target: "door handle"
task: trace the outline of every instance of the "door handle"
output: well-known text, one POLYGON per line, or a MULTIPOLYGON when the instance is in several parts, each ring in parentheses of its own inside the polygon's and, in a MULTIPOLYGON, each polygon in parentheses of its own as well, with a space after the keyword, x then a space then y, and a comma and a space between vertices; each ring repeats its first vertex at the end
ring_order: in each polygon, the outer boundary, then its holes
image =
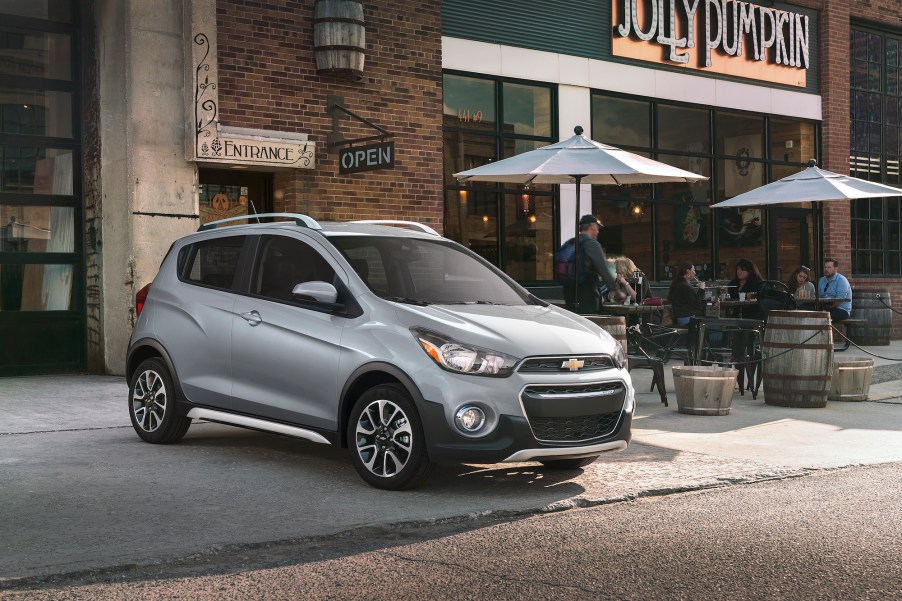
POLYGON ((239 315, 248 322, 250 326, 255 326, 259 325, 262 321, 260 314, 255 310, 243 313, 239 315))

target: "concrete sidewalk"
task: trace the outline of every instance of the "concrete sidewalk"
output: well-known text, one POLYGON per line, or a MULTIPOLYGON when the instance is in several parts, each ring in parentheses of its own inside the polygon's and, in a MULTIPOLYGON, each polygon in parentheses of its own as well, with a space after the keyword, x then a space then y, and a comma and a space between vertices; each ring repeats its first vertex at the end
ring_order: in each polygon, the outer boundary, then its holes
MULTIPOLYGON (((293 545, 332 536, 366 536, 367 529, 423 527, 445 520, 469 521, 485 515, 516 517, 681 491, 801 476, 816 470, 902 460, 902 382, 898 381, 898 362, 879 360, 875 381, 892 378, 871 388, 880 401, 829 403, 824 409, 787 409, 735 394, 730 415, 713 417, 678 414, 669 366, 667 370, 669 407, 662 406, 657 393, 648 393, 651 371, 633 371, 638 396, 633 442, 625 452, 606 455, 583 470, 554 471, 536 464, 440 466, 420 490, 392 494, 367 487, 357 475, 344 451, 300 440, 208 423, 195 423, 179 445, 153 446, 142 443, 132 430, 127 413, 127 387, 122 377, 89 375, 0 378, 0 528, 0 588, 24 579, 129 566, 187 561, 253 552, 259 545, 288 540, 293 545)), ((883 356, 902 358, 902 343, 869 349, 883 356)))

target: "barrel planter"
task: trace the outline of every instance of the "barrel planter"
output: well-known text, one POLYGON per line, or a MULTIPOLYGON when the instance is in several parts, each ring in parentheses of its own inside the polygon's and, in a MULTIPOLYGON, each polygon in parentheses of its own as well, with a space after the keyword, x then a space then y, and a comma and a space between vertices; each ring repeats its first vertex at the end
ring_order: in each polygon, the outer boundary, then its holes
POLYGON ((852 318, 866 320, 866 325, 849 326, 848 336, 855 343, 862 346, 889 346, 892 326, 892 311, 889 291, 884 289, 853 289, 852 296, 852 318))
POLYGON ((620 343, 625 357, 628 353, 627 346, 627 334, 626 330, 625 317, 620 316, 587 315, 585 317, 609 333, 616 341, 620 343))
POLYGON ((346 0, 316 0, 314 7, 314 44, 317 72, 323 75, 345 75, 359 79, 363 73, 366 45, 363 3, 346 0))
POLYGON ((672 368, 677 399, 678 412, 693 415, 727 415, 730 410, 735 386, 739 370, 714 366, 673 366, 672 368))
POLYGON ((834 401, 864 401, 868 399, 869 390, 873 374, 873 360, 864 358, 837 359, 834 362, 832 383, 828 399, 834 401))
POLYGON ((789 311, 773 310, 768 313, 762 350, 763 354, 763 383, 766 404, 787 407, 813 408, 825 407, 832 379, 833 341, 829 312, 807 311, 789 311))

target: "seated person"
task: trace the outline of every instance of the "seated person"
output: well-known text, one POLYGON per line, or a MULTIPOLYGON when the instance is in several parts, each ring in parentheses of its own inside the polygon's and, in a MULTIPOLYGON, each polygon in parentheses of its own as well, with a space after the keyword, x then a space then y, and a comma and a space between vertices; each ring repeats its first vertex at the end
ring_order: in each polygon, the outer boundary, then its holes
POLYGON ((850 318, 852 307, 852 294, 851 287, 847 279, 837 271, 838 261, 834 259, 828 259, 824 261, 823 271, 824 275, 819 279, 818 288, 821 299, 840 299, 829 304, 829 311, 832 321, 836 322, 845 320, 850 318))
POLYGON ((631 303, 637 303, 641 299, 650 297, 650 286, 648 282, 648 278, 641 272, 633 261, 627 257, 620 256, 610 260, 614 267, 616 285, 611 297, 614 302, 624 302, 628 296, 631 303), (638 272, 641 284, 635 280, 635 274, 638 272))
POLYGON ((793 271, 788 280, 787 285, 790 293, 794 295, 798 298, 815 298, 815 289, 813 284, 810 280, 810 268, 803 265, 793 271))
POLYGON ((690 282, 697 281, 693 263, 686 262, 677 265, 674 271, 674 277, 668 293, 668 303, 671 304, 671 309, 675 323, 680 326, 688 326, 692 316, 704 316, 704 308, 705 282, 698 282, 698 287, 694 288, 690 282))
MULTIPOLYGON (((757 295, 760 292, 763 279, 759 270, 755 264, 748 259, 743 258, 737 262, 734 273, 734 278, 729 282, 728 286, 729 294, 732 299, 736 300, 740 298, 740 293, 753 293, 757 295)), ((754 319, 763 319, 763 314, 758 306, 743 307, 740 311, 740 317, 754 319)))

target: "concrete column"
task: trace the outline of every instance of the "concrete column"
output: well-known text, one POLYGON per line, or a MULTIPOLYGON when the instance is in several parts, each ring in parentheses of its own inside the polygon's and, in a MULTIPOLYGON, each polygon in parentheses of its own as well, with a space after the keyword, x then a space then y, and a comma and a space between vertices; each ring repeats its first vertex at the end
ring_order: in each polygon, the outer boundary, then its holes
MULTIPOLYGON (((573 136, 575 127, 580 124, 584 130, 584 135, 591 137, 591 96, 589 88, 580 86, 558 85, 559 136, 562 141, 573 136)), ((565 241, 575 236, 576 226, 576 185, 560 185, 560 226, 561 240, 565 241)), ((579 215, 591 213, 591 185, 580 185, 580 206, 578 210, 579 215)))
POLYGON ((196 166, 185 159, 185 131, 183 118, 173 117, 187 114, 184 97, 186 58, 182 2, 162 0, 96 0, 98 76, 100 109, 101 169, 101 215, 100 236, 103 259, 102 283, 104 364, 108 373, 123 374, 128 340, 134 323, 134 294, 152 280, 173 240, 196 229, 198 208, 196 166))

